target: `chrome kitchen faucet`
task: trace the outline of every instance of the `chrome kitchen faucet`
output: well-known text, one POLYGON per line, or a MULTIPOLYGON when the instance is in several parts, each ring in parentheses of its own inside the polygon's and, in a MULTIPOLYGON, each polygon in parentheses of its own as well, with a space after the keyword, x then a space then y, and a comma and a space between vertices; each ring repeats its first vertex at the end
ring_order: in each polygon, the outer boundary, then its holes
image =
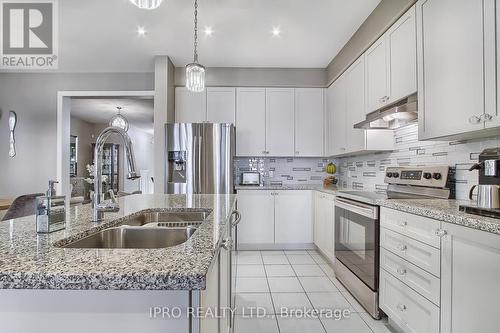
POLYGON ((133 152, 131 139, 127 133, 120 128, 114 127, 108 127, 101 132, 96 141, 94 152, 94 192, 92 198, 92 222, 98 222, 102 221, 105 212, 116 212, 119 210, 119 206, 115 199, 108 203, 103 203, 102 174, 102 157, 104 144, 111 134, 119 134, 124 142, 125 153, 129 172, 127 178, 130 179, 135 179, 140 178, 136 171, 134 152, 133 152))

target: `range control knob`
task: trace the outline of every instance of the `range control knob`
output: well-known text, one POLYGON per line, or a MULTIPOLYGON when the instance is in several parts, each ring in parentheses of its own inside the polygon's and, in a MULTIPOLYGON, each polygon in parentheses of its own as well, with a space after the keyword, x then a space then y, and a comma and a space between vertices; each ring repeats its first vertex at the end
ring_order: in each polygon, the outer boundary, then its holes
POLYGON ((432 174, 428 172, 425 172, 423 175, 424 178, 426 179, 430 179, 432 178, 432 174))
POLYGON ((393 175, 394 178, 399 178, 399 173, 398 172, 394 172, 393 175))
POLYGON ((393 177, 393 173, 391 172, 387 172, 386 175, 386 177, 391 178, 393 177))
POLYGON ((441 173, 434 173, 432 177, 436 180, 440 180, 442 177, 441 173))

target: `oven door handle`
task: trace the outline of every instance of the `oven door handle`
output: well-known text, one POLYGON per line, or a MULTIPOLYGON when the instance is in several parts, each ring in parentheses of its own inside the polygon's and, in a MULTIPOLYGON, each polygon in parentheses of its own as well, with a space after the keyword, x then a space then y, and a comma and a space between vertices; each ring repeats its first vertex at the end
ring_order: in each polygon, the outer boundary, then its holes
POLYGON ((373 220, 378 220, 378 207, 364 204, 359 202, 348 200, 339 197, 335 197, 335 206, 355 213, 369 218, 373 220))

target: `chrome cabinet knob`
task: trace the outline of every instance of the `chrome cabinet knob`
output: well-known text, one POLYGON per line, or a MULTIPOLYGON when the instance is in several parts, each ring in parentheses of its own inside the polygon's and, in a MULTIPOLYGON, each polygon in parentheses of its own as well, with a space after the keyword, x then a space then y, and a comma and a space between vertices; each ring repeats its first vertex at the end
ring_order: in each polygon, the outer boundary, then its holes
POLYGON ((436 236, 441 237, 445 236, 447 233, 447 231, 442 229, 436 229, 434 232, 436 236))
POLYGON ((398 268, 397 271, 398 274, 401 275, 405 275, 406 273, 406 269, 402 268, 398 268))
POLYGON ((493 116, 487 113, 482 114, 480 117, 479 117, 482 122, 491 122, 493 118, 493 116))
POLYGON ((405 221, 401 222, 400 222, 399 226, 403 227, 407 226, 407 222, 405 221))
POLYGON ((475 116, 476 115, 469 117, 469 120, 468 120, 470 124, 479 124, 481 121, 481 117, 475 116))
POLYGON ((403 244, 399 244, 397 247, 397 249, 401 251, 405 251, 407 248, 407 246, 403 244))
POLYGON ((221 247, 227 250, 232 250, 233 246, 233 241, 230 239, 224 239, 221 243, 221 247))
POLYGON ((407 309, 406 305, 402 304, 398 304, 397 307, 398 310, 402 312, 406 310, 407 309))

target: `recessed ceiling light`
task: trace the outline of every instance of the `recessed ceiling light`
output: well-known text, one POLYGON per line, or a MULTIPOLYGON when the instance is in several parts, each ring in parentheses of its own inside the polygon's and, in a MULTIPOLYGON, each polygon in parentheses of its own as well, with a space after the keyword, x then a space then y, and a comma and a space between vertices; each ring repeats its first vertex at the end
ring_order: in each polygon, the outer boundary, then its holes
POLYGON ((209 37, 212 36, 213 32, 213 30, 211 26, 206 26, 204 30, 205 35, 209 37))
POLYGON ((144 27, 143 26, 139 26, 137 29, 137 34, 140 36, 144 36, 146 35, 146 31, 144 27))
POLYGON ((279 37, 281 33, 280 27, 278 26, 273 26, 272 31, 272 35, 275 37, 279 37))

